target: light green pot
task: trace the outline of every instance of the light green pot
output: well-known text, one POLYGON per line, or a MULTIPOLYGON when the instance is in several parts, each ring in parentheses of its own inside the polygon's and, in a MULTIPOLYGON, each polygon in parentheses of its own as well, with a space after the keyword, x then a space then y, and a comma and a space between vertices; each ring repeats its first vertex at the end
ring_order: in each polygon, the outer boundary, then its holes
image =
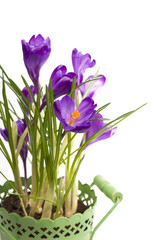
MULTIPOLYGON (((19 240, 40 240, 44 239, 51 240, 55 239, 62 240, 91 240, 99 227, 115 208, 119 203, 122 199, 122 194, 116 191, 116 189, 110 185, 110 183, 104 180, 102 176, 96 176, 93 182, 90 186, 87 184, 82 185, 79 181, 79 192, 80 190, 79 198, 83 203, 90 207, 82 214, 78 213, 74 215, 70 218, 61 217, 55 220, 48 219, 44 219, 36 220, 31 217, 21 217, 15 213, 8 213, 4 208, 0 207, 0 234, 1 240, 12 240, 10 239, 19 240), (114 202, 113 206, 108 212, 101 220, 93 230, 93 226, 94 210, 97 198, 93 189, 91 188, 95 185, 108 197, 114 202)), ((8 182, 3 185, 5 186, 0 186, 0 197, 2 201, 6 197, 7 193, 10 188, 10 184, 8 182)))

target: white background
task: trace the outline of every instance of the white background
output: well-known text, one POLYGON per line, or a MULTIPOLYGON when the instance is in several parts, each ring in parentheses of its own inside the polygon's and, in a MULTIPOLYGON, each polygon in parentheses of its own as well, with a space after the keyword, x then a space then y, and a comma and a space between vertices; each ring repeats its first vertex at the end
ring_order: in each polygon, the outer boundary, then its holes
MULTIPOLYGON (((57 1, 48 0, 40 1, 10 1, 6 0, 0 2, 0 63, 4 68, 12 79, 22 88, 23 86, 20 76, 21 74, 29 79, 22 60, 21 39, 28 41, 32 35, 40 33, 45 37, 49 36, 51 40, 52 50, 50 57, 42 69, 40 77, 41 84, 46 84, 52 71, 58 64, 64 64, 68 67, 68 71, 72 71, 71 58, 71 51, 75 47, 84 53, 89 53, 97 62, 96 66, 85 73, 89 75, 94 74, 100 66, 100 73, 105 75, 107 80, 105 85, 98 95, 95 99, 100 106, 108 102, 113 103, 103 112, 103 116, 109 118, 114 118, 147 102, 149 104, 120 124, 116 133, 112 138, 102 142, 97 143, 88 148, 85 159, 81 166, 79 177, 82 182, 91 183, 94 175, 101 174, 120 190, 124 196, 123 202, 118 207, 115 211, 106 221, 95 236, 94 240, 101 239, 111 240, 116 239, 125 240, 140 239, 144 240, 148 239, 152 240, 156 240, 156 169, 155 165, 156 157, 155 149, 156 123, 156 98, 155 94, 156 68, 156 9, 154 0, 122 0, 102 0, 91 1, 85 0, 73 1, 75 0, 57 1)), ((98 200, 95 224, 112 205, 111 201, 107 199, 96 189, 99 201, 98 200)), ((3 157, 0 157, 0 170, 10 178, 11 178, 10 170, 3 157)), ((0 185, 5 181, 0 175, 0 185)), ((15 100, 10 95, 12 103, 15 100)))

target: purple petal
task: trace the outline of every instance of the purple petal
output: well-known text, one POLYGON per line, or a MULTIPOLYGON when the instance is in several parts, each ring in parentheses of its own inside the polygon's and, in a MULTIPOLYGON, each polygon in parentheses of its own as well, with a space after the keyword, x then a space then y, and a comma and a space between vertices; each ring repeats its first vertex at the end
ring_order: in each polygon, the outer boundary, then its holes
MULTIPOLYGON (((23 122, 19 120, 16 121, 16 122, 18 129, 17 144, 18 146, 19 139, 21 135, 22 137, 22 135, 26 128, 26 126, 27 128, 26 123, 24 119, 23 122)), ((20 155, 23 161, 26 161, 28 150, 26 145, 24 143, 21 149, 20 154, 20 155)), ((8 130, 6 129, 0 129, 0 132, 3 137, 7 142, 8 140, 8 130)), ((28 136, 28 134, 27 134, 24 140, 27 143, 29 139, 28 136)))
POLYGON ((55 101, 53 105, 55 115, 61 122, 62 120, 61 111, 61 107, 60 100, 56 100, 58 101, 55 101))
POLYGON ((88 53, 83 55, 81 52, 77 52, 79 51, 75 48, 74 50, 73 48, 72 55, 72 62, 75 74, 77 75, 77 84, 80 85, 78 84, 82 83, 83 79, 83 75, 85 72, 87 68, 92 68, 96 63, 96 61, 95 60, 91 61, 91 57, 88 53))
POLYGON ((53 95, 54 95, 54 99, 58 99, 57 98, 70 92, 71 90, 72 82, 71 82, 66 79, 64 82, 63 80, 57 83, 54 90, 53 95))
POLYGON ((66 123, 69 123, 73 112, 74 112, 75 108, 75 103, 72 98, 68 97, 70 96, 66 96, 64 97, 59 101, 59 100, 54 103, 54 112, 55 110, 55 104, 58 104, 56 103, 60 102, 60 105, 57 107, 60 109, 61 115, 61 119, 64 119, 66 123))
POLYGON ((33 46, 36 46, 42 44, 44 41, 44 39, 40 33, 35 39, 35 35, 33 35, 29 41, 29 44, 33 46))
POLYGON ((80 104, 77 109, 80 113, 80 117, 75 120, 75 124, 79 124, 80 122, 84 122, 89 120, 96 112, 94 109, 95 109, 97 105, 95 104, 94 103, 93 99, 89 98, 91 97, 86 97, 80 104))
POLYGON ((72 129, 72 132, 83 133, 87 131, 90 127, 90 123, 88 122, 86 122, 80 125, 77 125, 76 127, 72 129))
POLYGON ((74 73, 69 73, 62 75, 59 79, 55 79, 55 84, 53 78, 52 79, 53 92, 54 98, 55 99, 70 92, 71 90, 72 82, 75 75, 74 73))
POLYGON ((67 70, 66 66, 62 65, 58 65, 60 66, 56 67, 51 76, 52 84, 52 86, 54 86, 60 78, 64 76, 66 74, 67 70))
MULTIPOLYGON (((105 83, 106 79, 105 76, 101 75, 98 75, 98 77, 102 77, 94 81, 93 85, 92 86, 88 95, 88 96, 92 98, 96 91, 97 90, 102 87, 105 83)), ((79 89, 81 93, 82 97, 84 95, 88 88, 91 82, 90 82, 83 84, 79 89)), ((92 75, 93 76, 89 76, 88 79, 95 77, 92 75)))
MULTIPOLYGON (((71 90, 73 78, 75 77, 75 73, 71 72, 66 73, 67 70, 65 66, 63 65, 59 65, 53 72, 51 76, 51 77, 53 92, 54 99, 58 99, 57 98, 70 92, 71 90)), ((43 96, 42 104, 40 108, 40 111, 44 110, 43 109, 46 105, 46 95, 43 96)), ((48 87, 49 89, 49 86, 48 87)))
POLYGON ((82 133, 86 132, 89 128, 90 126, 90 122, 86 122, 80 123, 80 124, 75 126, 71 126, 66 123, 64 119, 62 119, 62 125, 66 132, 73 132, 82 133))
MULTIPOLYGON (((17 140, 17 144, 18 144, 19 138, 20 135, 21 137, 24 132, 27 126, 26 125, 25 120, 23 120, 23 122, 19 120, 17 121, 16 122, 18 129, 18 133, 19 135, 17 140)), ((20 155, 23 161, 26 161, 28 150, 26 145, 25 144, 25 143, 23 143, 20 153, 20 155)), ((27 134, 24 140, 26 142, 27 143, 29 139, 28 134, 27 134)))
MULTIPOLYGON (((22 91, 22 92, 26 98, 28 98, 31 103, 33 102, 33 101, 29 92, 27 88, 25 86, 22 91)), ((36 91, 34 86, 32 85, 31 84, 30 89, 34 97, 36 95, 36 91)))
POLYGON ((0 127, 0 133, 7 142, 8 140, 8 130, 6 129, 1 129, 0 127))
POLYGON ((70 132, 68 131, 75 132, 79 132, 79 133, 87 131, 87 130, 90 126, 90 122, 88 122, 95 113, 96 111, 94 110, 96 106, 94 103, 94 101, 90 98, 89 97, 83 100, 77 109, 75 111, 75 104, 74 100, 70 97, 68 96, 66 96, 61 99, 63 100, 58 100, 55 102, 54 103, 54 110, 56 117, 60 120, 65 131, 70 132), (80 114, 81 115, 76 118, 74 118, 72 114, 76 111, 79 111, 80 114))
POLYGON ((22 45, 24 62, 27 69, 29 75, 34 84, 36 91, 37 95, 39 92, 39 82, 38 84, 39 78, 39 73, 42 66, 45 63, 49 56, 51 51, 50 40, 49 38, 45 39, 40 35, 36 36, 38 37, 32 36, 28 43, 24 40, 21 41, 22 45))
MULTIPOLYGON (((27 99, 29 99, 30 103, 34 103, 33 102, 32 98, 27 88, 25 86, 22 91, 22 92, 27 99)), ((31 84, 30 89, 31 91, 34 97, 35 97, 36 93, 35 87, 32 85, 31 84)), ((27 108, 25 108, 25 109, 27 113, 27 116, 29 114, 27 108)), ((28 106, 27 102, 23 99, 23 100, 27 106, 28 106)))
MULTIPOLYGON (((91 121, 91 123, 90 121, 91 125, 87 132, 86 133, 86 141, 94 134, 99 130, 106 125, 103 121, 99 120, 95 121, 91 121)), ((106 139, 112 136, 112 134, 113 136, 116 130, 118 128, 116 127, 113 128, 107 131, 100 136, 95 139, 88 144, 87 147, 92 144, 98 141, 106 139)), ((97 119, 103 118, 101 114, 97 114, 94 118, 99 118, 97 119)), ((108 129, 108 126, 105 128, 108 129)), ((101 130, 103 131, 106 129, 101 130)))

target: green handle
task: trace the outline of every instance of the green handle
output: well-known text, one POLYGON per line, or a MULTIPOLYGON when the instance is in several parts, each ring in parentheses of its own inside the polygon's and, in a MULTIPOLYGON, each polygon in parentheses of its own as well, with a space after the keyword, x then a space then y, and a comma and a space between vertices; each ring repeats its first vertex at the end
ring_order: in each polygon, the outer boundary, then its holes
POLYGON ((116 203, 116 202, 119 197, 121 201, 123 197, 122 193, 118 192, 111 184, 100 175, 97 175, 94 179, 93 184, 97 186, 103 193, 115 203, 116 203))
POLYGON ((101 191, 102 192, 109 198, 113 201, 114 205, 113 206, 107 213, 100 221, 96 226, 93 231, 92 231, 90 240, 92 240, 94 235, 97 230, 106 219, 113 211, 121 201, 122 201, 123 197, 122 193, 118 192, 111 184, 100 175, 97 175, 94 179, 92 184, 91 185, 91 186, 96 185, 101 191))

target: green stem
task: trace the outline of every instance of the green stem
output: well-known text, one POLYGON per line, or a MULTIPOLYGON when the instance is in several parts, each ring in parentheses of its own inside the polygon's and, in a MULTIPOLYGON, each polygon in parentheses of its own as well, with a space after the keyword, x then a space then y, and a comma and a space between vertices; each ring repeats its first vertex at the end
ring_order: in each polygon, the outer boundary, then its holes
MULTIPOLYGON (((67 139, 66 141, 67 135, 65 135, 65 138, 63 144, 64 144, 65 141, 66 145, 65 147, 63 146, 63 151, 60 152, 59 161, 59 165, 60 165, 64 162, 63 157, 67 149, 69 144, 72 142, 75 137, 77 133, 76 133, 71 137, 70 142, 69 140, 66 144, 67 139)), ((65 159, 66 160, 68 157, 65 159)))
POLYGON ((40 199, 32 199, 32 198, 30 199, 34 201, 31 202, 31 210, 29 215, 32 217, 34 217, 34 215, 36 211, 39 200, 40 199))
POLYGON ((36 191, 36 173, 34 164, 34 160, 32 157, 32 183, 31 196, 34 196, 36 191))
MULTIPOLYGON (((35 162, 33 157, 32 160, 32 178, 31 183, 32 181, 32 187, 30 196, 32 197, 36 197, 38 192, 36 180, 36 175, 35 162)), ((30 215, 31 216, 33 217, 36 211, 36 210, 38 203, 39 200, 35 199, 36 198, 32 198, 29 200, 29 204, 31 208, 30 215)))
POLYGON ((19 169, 18 164, 17 162, 13 169, 13 173, 15 182, 15 186, 18 192, 18 193, 23 194, 24 194, 23 190, 22 189, 22 184, 20 176, 20 172, 19 169))
MULTIPOLYGON (((47 189, 48 182, 49 181, 45 180, 43 187, 42 187, 40 196, 41 198, 45 198, 46 197, 47 189)), ((42 207, 44 199, 40 199, 38 202, 36 210, 37 213, 41 213, 42 211, 42 207)))
MULTIPOLYGON (((68 133, 68 155, 66 163, 65 176, 65 190, 67 191, 70 181, 70 161, 71 145, 71 133, 68 133)), ((71 217, 71 213, 72 215, 71 210, 71 190, 70 190, 65 201, 65 216, 67 217, 71 217)))
MULTIPOLYGON (((53 204, 47 201, 45 201, 43 209, 42 216, 41 218, 50 218, 51 216, 52 208, 53 204)), ((49 185, 48 184, 46 198, 54 201, 55 197, 55 188, 53 183, 49 185)))
POLYGON ((72 194, 71 198, 72 204, 72 215, 76 213, 78 205, 78 183, 76 179, 75 179, 72 189, 72 194))
MULTIPOLYGON (((70 190, 66 198, 65 203, 65 216, 69 218, 70 216, 71 218, 71 190, 70 190)), ((69 173, 70 172, 66 171, 65 180, 65 190, 67 191, 69 184, 70 180, 69 177, 69 173)))

